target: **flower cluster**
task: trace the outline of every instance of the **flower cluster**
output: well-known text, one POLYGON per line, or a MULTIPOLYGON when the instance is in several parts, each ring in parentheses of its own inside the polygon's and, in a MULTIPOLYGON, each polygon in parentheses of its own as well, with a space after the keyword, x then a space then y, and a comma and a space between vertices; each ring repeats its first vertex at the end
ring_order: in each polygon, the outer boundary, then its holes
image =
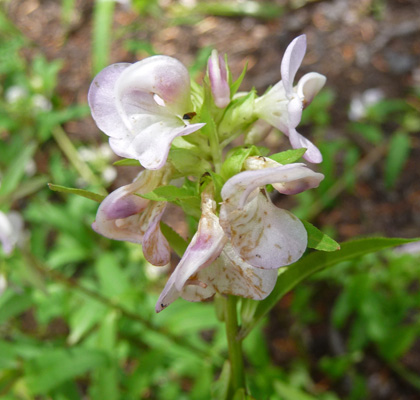
POLYGON ((93 80, 88 97, 92 115, 98 126, 109 138, 110 146, 117 155, 137 161, 145 168, 131 184, 121 187, 106 197, 99 207, 93 229, 108 238, 142 243, 145 258, 154 265, 167 265, 170 260, 170 244, 161 231, 161 220, 168 202, 175 202, 197 219, 197 230, 159 298, 156 308, 158 312, 180 297, 190 301, 200 301, 219 293, 263 300, 272 290, 277 280, 277 269, 297 261, 307 248, 307 232, 301 221, 291 213, 275 206, 269 196, 269 188, 286 195, 292 195, 318 186, 324 176, 301 163, 282 164, 266 156, 268 149, 254 146, 236 148, 223 160, 223 149, 241 134, 249 132, 259 120, 264 120, 287 135, 293 149, 307 149, 303 156, 310 163, 322 162, 321 154, 314 144, 296 131, 304 109, 325 84, 325 77, 315 72, 304 75, 294 87, 293 82, 306 50, 306 37, 302 34, 288 46, 281 64, 281 80, 259 98, 253 90, 246 94, 236 94, 240 81, 233 82, 226 60, 213 51, 209 59, 207 73, 202 86, 192 82, 184 65, 174 58, 163 56, 153 56, 133 64, 119 63, 105 68, 93 80), (201 200, 187 207, 182 203, 183 195, 189 199, 194 197, 201 200), (171 181, 179 182, 179 178, 185 178, 183 187, 170 186, 171 181))

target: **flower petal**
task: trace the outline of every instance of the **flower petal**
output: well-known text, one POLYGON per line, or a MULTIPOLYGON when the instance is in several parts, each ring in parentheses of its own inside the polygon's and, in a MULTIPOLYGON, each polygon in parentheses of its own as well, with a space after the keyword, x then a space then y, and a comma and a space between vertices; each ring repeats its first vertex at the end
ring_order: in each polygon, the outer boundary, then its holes
POLYGON ((216 259, 220 254, 227 240, 222 229, 219 224, 219 220, 214 213, 215 207, 215 203, 209 192, 205 190, 202 195, 202 213, 196 234, 193 237, 174 273, 176 276, 175 284, 178 291, 182 290, 186 282, 199 270, 204 268, 216 259))
POLYGON ((258 300, 262 300, 270 294, 274 287, 276 282, 278 273, 277 270, 265 270, 260 268, 256 268, 247 263, 236 253, 231 244, 227 243, 220 257, 212 264, 198 273, 198 280, 205 282, 210 282, 218 293, 227 294, 258 300))
POLYGON ((306 74, 299 80, 297 87, 297 93, 299 97, 304 99, 304 107, 306 107, 311 103, 313 99, 319 92, 325 84, 326 80, 325 76, 315 72, 310 73, 306 74))
POLYGON ((269 269, 276 269, 294 262, 302 256, 307 246, 307 232, 299 219, 287 211, 277 208, 263 193, 258 193, 258 195, 243 207, 227 214, 220 213, 220 223, 225 228, 228 224, 230 229, 225 229, 234 248, 245 261, 255 267, 269 269))
POLYGON ((171 112, 182 116, 184 112, 189 112, 190 100, 190 79, 187 68, 179 61, 171 57, 159 55, 147 58, 143 60, 133 64, 120 75, 115 85, 115 90, 117 106, 121 113, 125 113, 123 99, 132 92, 139 92, 156 94, 165 101, 165 105, 171 112))
POLYGON ((289 139, 293 149, 303 148, 307 148, 307 150, 303 156, 303 158, 312 163, 321 163, 323 159, 322 155, 318 148, 310 141, 296 131, 296 129, 290 129, 288 133, 289 139))
POLYGON ((227 81, 227 77, 226 66, 223 58, 219 56, 216 50, 213 50, 210 57, 208 61, 208 71, 211 87, 211 89, 216 106, 220 108, 225 108, 229 104, 230 100, 230 89, 227 81))
POLYGON ((123 122, 116 105, 115 84, 119 76, 132 64, 126 63, 119 63, 108 66, 95 76, 88 93, 88 102, 91 109, 92 116, 98 127, 100 129, 109 136, 117 138, 123 137, 129 133, 123 122))
POLYGON ((209 187, 202 194, 202 214, 196 234, 194 235, 181 260, 172 274, 160 296, 156 306, 156 311, 159 312, 166 307, 182 294, 182 297, 190 301, 200 301, 213 295, 214 291, 213 287, 196 279, 198 271, 206 267, 214 261, 220 254, 227 240, 222 229, 219 224, 217 216, 214 214, 215 204, 209 187))
POLYGON ((140 228, 140 214, 145 210, 149 203, 149 200, 141 198, 133 193, 147 193, 156 188, 160 183, 166 171, 162 170, 156 171, 150 171, 146 170, 141 172, 131 184, 123 186, 110 194, 103 200, 98 209, 96 217, 96 221, 92 224, 93 229, 98 233, 110 239, 128 241, 136 243, 141 243, 144 233, 140 228))
POLYGON ((160 221, 167 205, 165 202, 156 202, 151 215, 148 217, 147 226, 142 242, 143 253, 147 261, 156 266, 162 266, 167 265, 170 261, 171 252, 169 244, 167 240, 160 230, 160 221))
POLYGON ((286 50, 282 60, 281 67, 281 72, 282 80, 286 93, 288 97, 292 96, 293 92, 293 82, 296 74, 303 60, 306 50, 306 35, 301 35, 293 40, 289 45, 286 50))

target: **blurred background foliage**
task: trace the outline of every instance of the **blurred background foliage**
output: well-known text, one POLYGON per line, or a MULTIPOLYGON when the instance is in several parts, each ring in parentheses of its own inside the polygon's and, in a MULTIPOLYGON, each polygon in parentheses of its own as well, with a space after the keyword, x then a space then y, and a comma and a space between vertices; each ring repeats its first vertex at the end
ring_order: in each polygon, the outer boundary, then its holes
MULTIPOLYGON (((85 96, 93 75, 111 62, 130 61, 160 53, 175 56, 189 66, 192 76, 200 80, 212 47, 226 53, 237 77, 248 58, 249 72, 243 86, 262 91, 279 80, 279 61, 289 40, 301 33, 308 34, 309 46, 304 72, 315 70, 328 76, 328 86, 304 113, 301 130, 318 143, 326 160, 318 168, 327 176, 318 190, 305 192, 292 199, 274 199, 289 205, 302 218, 309 219, 340 241, 361 235, 418 236, 420 190, 418 160, 420 149, 420 18, 416 1, 367 0, 362 2, 336 1, 154 1, 2 0, 0 11, 0 211, 7 215, 18 212, 24 224, 13 252, 0 254, 0 395, 1 399, 128 399, 218 399, 222 391, 226 342, 212 303, 193 304, 180 300, 159 315, 154 314, 155 302, 169 271, 146 264, 139 246, 107 240, 91 230, 98 204, 88 199, 49 191, 46 182, 104 193, 129 182, 136 172, 127 167, 113 167, 115 158, 90 118, 85 96), (212 382, 221 375, 217 386, 212 382)), ((345 263, 316 275, 286 296, 263 323, 244 342, 250 390, 256 399, 284 400, 387 399, 418 399, 420 391, 419 249, 414 246, 400 251, 390 251, 345 263)), ((284 146, 280 134, 270 131, 264 144, 278 152, 284 146)), ((175 218, 167 222, 186 237, 189 229, 175 218)))

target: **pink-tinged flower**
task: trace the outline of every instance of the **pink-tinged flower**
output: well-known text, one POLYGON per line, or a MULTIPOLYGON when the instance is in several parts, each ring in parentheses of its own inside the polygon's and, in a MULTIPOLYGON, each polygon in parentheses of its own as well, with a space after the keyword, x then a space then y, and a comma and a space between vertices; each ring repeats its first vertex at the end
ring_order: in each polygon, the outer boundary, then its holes
POLYGON ((92 226, 96 232, 110 239, 133 242, 142 244, 144 256, 151 264, 160 266, 168 264, 170 260, 170 248, 166 239, 163 235, 160 229, 160 221, 166 207, 166 202, 156 202, 145 199, 137 195, 147 193, 153 190, 164 181, 168 172, 166 168, 156 171, 143 170, 131 184, 122 187, 109 194, 102 202, 97 212, 96 219, 92 226))
POLYGON ((14 211, 12 211, 6 214, 0 211, 0 241, 2 245, 4 253, 7 255, 11 254, 13 250, 22 238, 24 224, 21 215, 14 211))
POLYGON ((272 184, 275 189, 284 194, 296 194, 308 189, 317 187, 324 177, 324 175, 312 171, 303 164, 298 163, 286 165, 282 165, 274 161, 260 157, 253 157, 248 159, 245 165, 249 170, 239 173, 228 180, 223 187, 221 193, 223 201, 220 211, 220 223, 225 233, 229 238, 233 247, 240 257, 252 266, 267 269, 274 269, 291 264, 301 257, 307 246, 307 233, 301 221, 288 211, 278 208, 273 204, 263 188, 268 184, 272 184))
POLYGON ((212 296, 217 292, 224 294, 229 294, 248 298, 261 299, 265 298, 273 290, 277 277, 277 271, 272 271, 255 268, 239 257, 232 247, 219 223, 219 219, 215 214, 216 205, 209 190, 205 190, 202 195, 202 214, 197 231, 180 262, 172 274, 157 302, 156 311, 159 312, 180 297, 190 301, 202 301, 212 296))
POLYGON ((309 105, 315 96, 325 84, 326 79, 323 75, 313 72, 304 75, 299 81, 296 87, 293 87, 293 82, 298 69, 301 64, 306 51, 306 35, 301 35, 292 41, 286 50, 281 65, 281 72, 282 80, 270 89, 267 93, 256 100, 255 107, 256 115, 260 118, 265 120, 283 132, 287 135, 293 148, 307 148, 304 158, 308 161, 314 163, 320 163, 322 160, 322 156, 318 148, 311 142, 298 133, 296 129, 301 120, 302 112, 303 108, 309 105))
POLYGON ((226 182, 221 191, 223 201, 220 211, 220 219, 215 215, 216 205, 209 189, 202 193, 202 214, 197 231, 180 262, 171 276, 157 302, 156 311, 159 312, 179 297, 192 301, 201 301, 210 297, 215 293, 229 294, 259 300, 263 299, 270 294, 277 280, 277 269, 295 262, 301 257, 307 246, 307 232, 299 219, 287 211, 275 207, 262 188, 270 183, 280 192, 286 194, 295 194, 311 188, 317 187, 324 176, 309 169, 303 164, 282 165, 272 160, 261 157, 250 157, 244 165, 248 170, 235 175, 226 182))
POLYGON ((213 50, 210 57, 208 61, 208 71, 211 87, 211 89, 215 104, 219 108, 225 108, 230 102, 230 89, 227 80, 227 71, 225 62, 223 58, 218 54, 216 50, 213 50))
POLYGON ((183 118, 192 112, 190 89, 190 78, 187 70, 183 64, 174 58, 163 56, 153 56, 133 64, 125 63, 118 63, 107 67, 96 76, 91 84, 88 96, 88 100, 94 120, 99 128, 110 137, 109 142, 111 147, 116 154, 122 157, 137 159, 146 169, 159 169, 165 164, 172 141, 177 137, 187 135, 201 128, 205 124, 190 124, 189 117, 183 118))

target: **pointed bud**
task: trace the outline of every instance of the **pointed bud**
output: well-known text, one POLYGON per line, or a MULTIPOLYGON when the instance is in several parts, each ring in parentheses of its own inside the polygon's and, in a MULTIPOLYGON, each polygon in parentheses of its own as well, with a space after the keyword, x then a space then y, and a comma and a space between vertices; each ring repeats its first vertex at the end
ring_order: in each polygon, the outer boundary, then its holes
POLYGON ((230 89, 227 80, 227 72, 225 63, 222 57, 218 55, 217 51, 213 50, 210 57, 208 61, 208 72, 211 85, 211 89, 215 104, 219 108, 225 108, 230 102, 230 89))

